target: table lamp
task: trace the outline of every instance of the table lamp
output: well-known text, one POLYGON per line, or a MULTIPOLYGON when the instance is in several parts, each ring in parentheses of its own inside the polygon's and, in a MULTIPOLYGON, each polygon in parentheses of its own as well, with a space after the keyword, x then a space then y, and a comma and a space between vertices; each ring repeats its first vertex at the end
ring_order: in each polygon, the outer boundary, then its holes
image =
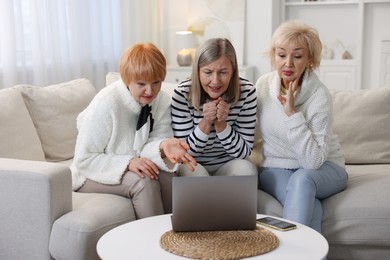
POLYGON ((192 63, 192 56, 191 49, 195 48, 195 43, 193 35, 191 31, 180 31, 176 32, 176 45, 178 50, 177 59, 179 66, 190 66, 192 63))

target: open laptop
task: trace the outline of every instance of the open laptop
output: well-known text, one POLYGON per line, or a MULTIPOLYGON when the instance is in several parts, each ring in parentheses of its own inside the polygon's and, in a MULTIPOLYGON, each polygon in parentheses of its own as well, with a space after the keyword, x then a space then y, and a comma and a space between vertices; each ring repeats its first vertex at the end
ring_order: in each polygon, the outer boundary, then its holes
POLYGON ((174 177, 172 185, 172 227, 174 231, 208 231, 231 230, 253 230, 256 226, 257 202, 257 175, 253 176, 215 176, 181 177, 174 177))

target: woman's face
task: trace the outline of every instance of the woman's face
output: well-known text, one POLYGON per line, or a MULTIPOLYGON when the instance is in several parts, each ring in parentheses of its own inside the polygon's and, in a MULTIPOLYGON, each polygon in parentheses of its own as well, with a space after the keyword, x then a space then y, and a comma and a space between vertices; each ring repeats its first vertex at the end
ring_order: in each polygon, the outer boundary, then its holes
POLYGON ((233 72, 232 65, 230 61, 226 56, 223 56, 218 59, 207 65, 200 67, 199 72, 199 76, 201 85, 204 91, 208 94, 210 98, 214 100, 219 98, 225 93, 228 88, 233 72))
POLYGON ((287 88, 290 82, 300 78, 303 74, 305 70, 309 65, 310 61, 308 52, 307 48, 295 42, 287 42, 276 47, 275 54, 275 62, 278 73, 282 81, 284 87, 287 88))
POLYGON ((158 80, 152 82, 141 80, 138 80, 131 82, 128 87, 132 95, 136 101, 142 105, 149 104, 153 101, 160 91, 161 89, 162 81, 158 80))

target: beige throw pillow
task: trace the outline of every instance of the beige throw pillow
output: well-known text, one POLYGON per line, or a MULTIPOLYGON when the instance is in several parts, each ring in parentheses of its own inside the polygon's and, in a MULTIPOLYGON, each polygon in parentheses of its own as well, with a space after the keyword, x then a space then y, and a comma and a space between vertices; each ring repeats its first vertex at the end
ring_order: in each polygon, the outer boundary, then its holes
POLYGON ((338 135, 343 151, 345 155, 346 163, 351 164, 390 163, 390 87, 381 87, 372 89, 351 91, 341 90, 330 90, 333 98, 334 114, 334 123, 333 127, 334 133, 338 135))
POLYGON ((27 110, 22 97, 19 91, 15 89, 9 88, 0 91, 0 102, 1 106, 0 113, 0 120, 1 124, 0 131, 0 157, 9 158, 31 160, 45 161, 45 158, 39 138, 34 126, 31 118, 27 110))
POLYGON ((77 134, 76 120, 79 113, 85 109, 93 98, 96 93, 94 86, 86 79, 78 79, 59 84, 43 87, 24 86, 21 90, 24 100, 33 120, 35 127, 40 138, 47 161, 61 161, 69 159, 74 156, 74 151, 77 134))

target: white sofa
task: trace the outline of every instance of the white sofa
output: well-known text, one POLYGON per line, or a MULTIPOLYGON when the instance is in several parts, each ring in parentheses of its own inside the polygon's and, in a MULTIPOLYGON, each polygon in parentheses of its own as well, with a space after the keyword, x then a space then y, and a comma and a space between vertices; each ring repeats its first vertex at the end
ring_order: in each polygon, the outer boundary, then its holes
POLYGON ((0 143, 0 206, 1 210, 0 235, 0 259, 67 259, 72 260, 97 259, 96 244, 99 238, 110 229, 136 219, 131 201, 122 197, 108 194, 87 194, 72 192, 70 164, 72 160, 77 133, 76 124, 76 117, 91 101, 97 91, 87 79, 78 79, 73 81, 41 88, 22 85, 0 90, 0 143))
MULTIPOLYGON (((71 173, 69 167, 72 159, 77 132, 76 127, 76 117, 88 104, 95 94, 95 89, 87 79, 78 79, 73 81, 45 87, 19 86, 0 90, 0 143, 0 205, 1 209, 0 236, 0 259, 97 259, 96 244, 99 238, 107 231, 123 223, 135 220, 135 214, 130 200, 118 196, 106 194, 84 194, 71 191, 71 173)), ((324 209, 323 232, 330 245, 329 259, 366 259, 373 257, 380 259, 389 259, 390 249, 390 169, 390 86, 365 91, 333 91, 335 116, 334 130, 339 136, 348 164, 349 182, 346 190, 323 201, 324 209)), ((259 189, 258 194, 258 212, 272 215, 281 216, 281 205, 269 195, 259 189)), ((261 139, 259 138, 256 148, 250 159, 257 163, 261 161, 261 139)), ((108 73, 107 78, 108 83, 118 79, 118 73, 108 73)), ((175 85, 164 83, 162 90, 172 93, 175 85)))

